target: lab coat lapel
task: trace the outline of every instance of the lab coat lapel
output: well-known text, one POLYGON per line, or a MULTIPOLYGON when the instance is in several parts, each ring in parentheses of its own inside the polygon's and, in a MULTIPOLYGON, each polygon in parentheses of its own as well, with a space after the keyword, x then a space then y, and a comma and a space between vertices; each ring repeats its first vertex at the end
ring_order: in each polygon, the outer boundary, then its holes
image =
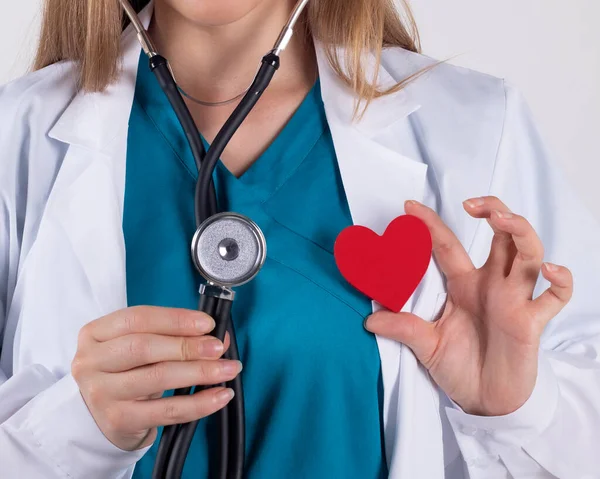
MULTIPOLYGON (((140 49, 133 29, 129 28, 123 35, 122 43, 123 55, 122 72, 117 82, 101 93, 89 93, 79 92, 51 130, 49 136, 68 144, 69 148, 65 157, 54 189, 47 206, 47 219, 60 227, 69 241, 59 247, 70 248, 78 260, 90 285, 93 299, 101 315, 126 307, 125 253, 122 229, 126 152, 128 124, 134 93, 140 49)), ((147 25, 151 16, 151 7, 142 12, 141 19, 147 25)))
MULTIPOLYGON (((374 99, 359 122, 352 121, 356 97, 330 67, 322 45, 317 44, 317 55, 324 105, 353 222, 368 227, 381 235, 392 219, 404 213, 404 201, 410 199, 423 201, 426 183, 427 165, 400 152, 399 142, 393 140, 396 135, 411 134, 409 115, 421 107, 405 90, 374 99)), ((425 369, 418 363, 410 350, 399 343, 378 336, 377 340, 381 359, 384 390, 384 430, 387 461, 391 478, 406 479, 417 477, 443 477, 443 458, 438 398, 435 387, 425 369)), ((403 308, 429 320, 432 298, 438 296, 439 272, 432 260, 425 279, 403 308)), ((378 83, 383 89, 403 78, 394 78, 381 66, 378 75, 378 83)), ((375 64, 374 55, 366 55, 364 60, 368 72, 375 64)))

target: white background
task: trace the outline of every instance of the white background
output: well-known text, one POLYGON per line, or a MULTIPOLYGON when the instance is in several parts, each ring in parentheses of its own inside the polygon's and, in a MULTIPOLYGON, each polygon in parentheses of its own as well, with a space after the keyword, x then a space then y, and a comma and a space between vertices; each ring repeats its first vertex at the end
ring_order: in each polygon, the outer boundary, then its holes
POLYGON ((561 163, 568 178, 576 187, 585 203, 600 221, 600 89, 600 0, 412 0, 413 11, 420 29, 424 53, 439 59, 455 57, 451 62, 508 79, 522 91, 532 109, 542 134, 552 153, 561 163))
MULTIPOLYGON (((411 0, 421 32, 424 53, 440 59, 455 57, 451 62, 506 78, 518 86, 528 100, 544 137, 554 155, 561 161, 566 175, 576 187, 585 203, 600 221, 600 76, 600 0, 411 0)), ((29 65, 38 32, 41 0, 0 0, 3 4, 0 20, 0 84, 24 73, 29 65)))

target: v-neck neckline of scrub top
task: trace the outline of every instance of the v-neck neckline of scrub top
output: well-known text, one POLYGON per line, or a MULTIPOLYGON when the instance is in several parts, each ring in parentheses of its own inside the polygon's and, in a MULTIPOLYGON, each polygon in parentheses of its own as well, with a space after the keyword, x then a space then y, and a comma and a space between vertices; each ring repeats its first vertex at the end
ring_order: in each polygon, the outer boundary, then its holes
MULTIPOLYGON (((242 175, 236 178, 219 159, 215 170, 221 181, 226 183, 226 189, 239 189, 244 191, 244 196, 260 203, 267 201, 294 173, 310 152, 325 130, 327 124, 323 109, 319 107, 322 102, 319 78, 276 137, 242 175), (319 111, 320 115, 314 115, 314 111, 319 111)), ((174 154, 195 181, 197 177, 197 169, 185 136, 174 112, 154 76, 145 62, 140 62, 136 100, 151 120, 157 131, 170 146, 174 154)), ((204 137, 199 133, 206 149, 209 145, 204 137)))

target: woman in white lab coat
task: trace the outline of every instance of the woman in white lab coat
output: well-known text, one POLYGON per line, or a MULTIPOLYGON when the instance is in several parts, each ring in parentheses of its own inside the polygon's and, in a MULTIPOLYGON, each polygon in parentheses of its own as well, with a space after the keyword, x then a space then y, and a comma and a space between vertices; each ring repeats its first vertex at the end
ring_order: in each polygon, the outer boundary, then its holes
MULTIPOLYGON (((310 0, 306 33, 296 35, 272 84, 226 150, 214 177, 225 206, 253 216, 266 232, 270 248, 264 271, 242 291, 234 317, 238 328, 247 401, 247 477, 467 478, 600 478, 600 303, 600 229, 545 152, 521 96, 502 80, 431 60, 421 54, 388 0, 310 0), (405 213, 421 218, 431 230, 435 252, 425 277, 400 314, 368 312, 369 300, 347 287, 335 269, 330 246, 346 220, 381 233, 392 219, 405 213)), ((121 35, 121 15, 115 0, 48 1, 36 71, 0 89, 0 476, 8 478, 145 478, 152 466, 157 427, 209 416, 232 399, 228 389, 212 388, 192 397, 162 397, 166 390, 198 384, 218 384, 239 374, 241 365, 220 358, 224 346, 209 339, 210 319, 188 307, 198 283, 184 251, 189 241, 186 211, 194 202, 182 138, 146 71, 131 27, 121 35)), ((187 93, 214 103, 242 92, 292 8, 291 0, 224 0, 220 2, 157 0, 137 4, 144 22, 187 93)), ((188 101, 203 138, 210 141, 235 105, 204 106, 188 101)), ((210 448, 201 425, 183 477, 204 477, 210 448)))

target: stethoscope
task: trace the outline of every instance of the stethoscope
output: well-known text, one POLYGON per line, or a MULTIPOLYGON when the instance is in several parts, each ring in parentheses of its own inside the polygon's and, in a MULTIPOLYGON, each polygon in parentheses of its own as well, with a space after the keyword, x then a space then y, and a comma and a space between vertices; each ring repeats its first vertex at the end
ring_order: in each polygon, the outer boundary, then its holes
MULTIPOLYGON (((224 357, 231 359, 240 359, 231 314, 232 304, 235 294, 232 288, 248 282, 257 275, 266 258, 266 240, 260 228, 248 218, 235 213, 217 213, 217 200, 212 179, 212 175, 217 162, 231 138, 262 95, 280 64, 279 57, 288 44, 293 34, 293 28, 309 0, 299 0, 273 47, 262 59, 260 67, 250 87, 215 138, 209 149, 205 150, 194 121, 183 99, 167 60, 158 54, 129 0, 119 0, 137 33, 138 40, 149 59, 149 66, 167 97, 184 131, 195 161, 198 172, 195 194, 195 217, 197 229, 192 240, 191 253, 195 267, 206 280, 200 287, 199 309, 214 317, 216 327, 212 334, 223 341, 227 331, 230 336, 230 346, 224 357)), ((235 391, 234 399, 217 414, 220 434, 216 479, 242 479, 245 451, 245 419, 242 380, 239 376, 227 385, 235 391)), ((180 478, 191 442, 199 421, 165 427, 159 444, 152 479, 180 478)), ((176 389, 174 395, 188 395, 203 388, 202 387, 176 389)))

